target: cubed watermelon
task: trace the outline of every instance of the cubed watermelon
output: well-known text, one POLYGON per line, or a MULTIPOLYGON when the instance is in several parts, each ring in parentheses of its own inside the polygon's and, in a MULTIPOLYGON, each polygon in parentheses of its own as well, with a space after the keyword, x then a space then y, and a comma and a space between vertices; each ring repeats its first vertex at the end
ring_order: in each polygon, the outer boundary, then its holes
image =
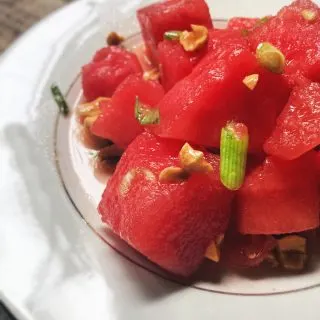
POLYGON ((316 154, 313 151, 295 160, 289 161, 280 160, 274 157, 268 157, 263 163, 248 174, 243 186, 237 194, 237 206, 236 210, 238 230, 242 233, 247 234, 281 234, 298 232, 317 228, 319 225, 319 196, 317 183, 315 158, 316 154))
POLYGON ((82 68, 82 85, 85 97, 87 101, 91 101, 99 97, 111 97, 118 86, 125 78, 131 74, 142 72, 142 70, 136 55, 126 50, 119 47, 112 46, 101 49, 97 52, 91 62, 82 68))
POLYGON ((287 104, 278 119, 277 124, 271 136, 266 142, 264 146, 264 149, 267 154, 274 155, 288 160, 297 158, 306 152, 314 148, 320 144, 320 83, 307 83, 295 88, 294 89, 287 104))
POLYGON ((281 50, 286 57, 288 65, 287 64, 286 73, 293 75, 301 73, 313 81, 320 81, 320 49, 319 45, 320 37, 320 11, 317 5, 309 0, 296 0, 291 5, 281 9, 279 13, 268 21, 252 32, 249 36, 253 51, 255 50, 259 43, 268 41, 281 50), (306 20, 303 16, 304 10, 311 10, 315 13, 315 17, 313 21, 306 20))
POLYGON ((140 9, 137 14, 145 42, 149 50, 154 62, 158 63, 157 44, 163 40, 163 36, 166 31, 175 30, 190 30, 190 25, 192 24, 203 25, 209 28, 212 28, 212 22, 208 7, 204 0, 166 0, 140 9))
POLYGON ((197 51, 195 53, 191 52, 186 52, 178 41, 173 41, 165 40, 160 42, 158 46, 158 55, 160 71, 161 78, 161 82, 165 90, 167 91, 173 87, 176 83, 191 73, 195 65, 198 63, 202 56, 203 50, 197 51))
POLYGON ((188 180, 178 183, 160 183, 158 178, 161 171, 166 167, 179 165, 178 154, 183 143, 172 140, 165 140, 147 133, 143 133, 135 139, 126 151, 120 161, 114 174, 110 180, 102 198, 99 208, 102 220, 110 226, 112 230, 133 247, 152 261, 167 270, 185 277, 195 271, 202 261, 206 250, 212 240, 226 230, 230 214, 230 207, 233 195, 221 185, 219 177, 219 156, 205 153, 206 160, 210 162, 214 169, 212 173, 204 174, 192 174, 188 180))
POLYGON ((165 96, 159 104, 161 123, 153 129, 155 133, 163 137, 185 140, 193 142, 197 144, 215 147, 219 147, 221 128, 225 126, 228 121, 244 122, 249 127, 250 141, 250 151, 261 152, 264 141, 271 133, 276 121, 277 116, 287 101, 289 91, 285 82, 281 76, 269 72, 259 66, 254 55, 242 45, 235 47, 221 46, 218 57, 215 51, 211 57, 210 53, 198 64, 190 75, 182 80, 171 90, 165 96), (255 89, 251 91, 242 82, 245 76, 259 73, 259 80, 255 89))
POLYGON ((178 41, 171 41, 165 40, 159 43, 158 48, 158 55, 161 74, 161 80, 164 87, 167 91, 173 87, 176 83, 191 73, 193 69, 202 59, 210 51, 211 58, 214 59, 224 54, 224 49, 229 48, 240 49, 247 46, 247 41, 236 32, 228 30, 222 30, 216 29, 209 31, 207 44, 204 47, 193 52, 186 52, 178 41))
POLYGON ((143 131, 143 127, 138 122, 135 118, 134 109, 136 95, 142 103, 152 107, 160 101, 164 95, 164 91, 161 85, 156 81, 147 81, 143 80, 141 74, 135 74, 127 77, 119 86, 113 96, 109 107, 105 108, 93 125, 91 129, 92 133, 98 136, 112 141, 120 147, 126 148, 133 139, 143 131))

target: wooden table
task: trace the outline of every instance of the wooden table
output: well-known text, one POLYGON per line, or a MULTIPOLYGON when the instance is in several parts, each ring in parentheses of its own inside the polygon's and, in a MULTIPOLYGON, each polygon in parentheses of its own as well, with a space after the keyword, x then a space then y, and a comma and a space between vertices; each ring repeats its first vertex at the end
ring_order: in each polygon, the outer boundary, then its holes
POLYGON ((0 0, 0 52, 6 49, 9 44, 13 41, 22 33, 39 20, 47 15, 51 12, 67 3, 73 0, 0 0))

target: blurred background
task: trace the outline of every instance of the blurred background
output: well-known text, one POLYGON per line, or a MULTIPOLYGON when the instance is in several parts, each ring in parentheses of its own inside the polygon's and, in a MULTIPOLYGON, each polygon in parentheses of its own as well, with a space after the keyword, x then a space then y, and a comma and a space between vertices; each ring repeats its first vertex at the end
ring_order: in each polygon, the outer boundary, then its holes
POLYGON ((0 54, 22 33, 32 26, 34 24, 53 11, 74 0, 0 0, 0 54))

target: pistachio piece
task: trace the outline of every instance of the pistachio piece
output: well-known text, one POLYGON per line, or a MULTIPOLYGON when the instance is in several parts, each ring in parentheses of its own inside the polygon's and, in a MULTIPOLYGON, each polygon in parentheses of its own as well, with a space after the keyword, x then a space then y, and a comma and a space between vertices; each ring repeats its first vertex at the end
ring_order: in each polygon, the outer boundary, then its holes
POLYGON ((150 125, 159 124, 160 120, 160 116, 159 109, 153 108, 143 105, 140 101, 138 96, 136 97, 135 108, 135 117, 138 122, 142 125, 150 125))
POLYGON ((154 81, 158 80, 160 77, 160 73, 158 69, 156 68, 154 68, 148 71, 145 71, 143 75, 143 79, 146 81, 150 81, 148 80, 154 81))
POLYGON ((191 25, 192 32, 187 31, 183 31, 180 36, 180 43, 183 47, 185 51, 189 51, 191 52, 199 49, 203 47, 207 41, 208 39, 208 30, 205 26, 197 25, 191 25))
POLYGON ((173 167, 169 167, 162 170, 159 176, 159 181, 162 183, 179 183, 188 179, 189 175, 188 172, 187 172, 181 168, 171 166, 173 167))
POLYGON ((300 236, 294 235, 289 235, 291 236, 286 236, 280 239, 278 239, 278 243, 279 257, 281 263, 284 268, 289 270, 298 271, 303 270, 306 264, 307 260, 307 242, 306 238, 300 236))
POLYGON ((100 97, 95 100, 87 103, 80 104, 77 108, 77 112, 78 116, 85 117, 89 117, 93 116, 98 115, 101 113, 100 108, 100 102, 104 101, 108 101, 111 99, 109 98, 100 97))
POLYGON ((179 155, 180 163, 182 168, 189 172, 200 172, 207 173, 213 171, 213 169, 210 163, 205 160, 203 152, 194 149, 187 143, 186 142, 180 151, 179 155))
POLYGON ((256 56, 258 61, 261 66, 272 72, 280 74, 283 73, 285 66, 285 58, 281 51, 279 50, 269 42, 264 42, 259 44, 256 50, 256 56))
POLYGON ((254 89, 256 86, 259 80, 259 74, 253 74, 246 76, 243 80, 244 85, 251 90, 255 90, 254 89))
POLYGON ((317 19, 317 12, 314 10, 310 9, 306 9, 301 12, 302 17, 307 21, 312 23, 316 21, 317 19))
POLYGON ((118 34, 119 33, 114 32, 110 32, 107 37, 106 41, 109 46, 117 46, 121 44, 121 43, 126 39, 118 34))
POLYGON ((219 262, 220 261, 221 251, 221 246, 224 239, 224 235, 220 235, 213 241, 211 243, 207 249, 205 255, 206 258, 215 262, 219 262))

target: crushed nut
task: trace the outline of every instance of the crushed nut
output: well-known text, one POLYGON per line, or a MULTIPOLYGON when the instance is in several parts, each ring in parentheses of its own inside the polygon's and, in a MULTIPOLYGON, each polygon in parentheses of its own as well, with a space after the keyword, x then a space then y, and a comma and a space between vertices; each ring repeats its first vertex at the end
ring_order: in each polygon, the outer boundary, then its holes
POLYGON ((145 71, 143 75, 143 79, 146 81, 151 80, 151 81, 155 81, 159 79, 160 77, 160 73, 158 69, 156 68, 154 68, 148 71, 145 71))
POLYGON ((162 170, 159 176, 159 181, 162 183, 178 183, 187 180, 189 176, 188 171, 187 173, 184 169, 177 167, 169 167, 162 170))
POLYGON ((113 32, 109 33, 106 40, 108 45, 111 46, 117 46, 121 44, 125 39, 125 38, 121 36, 117 33, 116 32, 113 32))
POLYGON ((256 50, 256 56, 258 61, 260 65, 272 72, 280 74, 283 73, 285 66, 285 58, 281 51, 279 50, 271 44, 267 42, 264 42, 259 44, 256 50))
POLYGON ((194 149, 187 143, 186 142, 180 151, 179 156, 179 157, 182 168, 189 172, 203 172, 205 173, 213 171, 213 168, 210 163, 205 160, 203 152, 194 149))
POLYGON ((215 262, 219 262, 220 260, 221 252, 220 247, 221 249, 221 245, 224 239, 224 235, 221 235, 217 237, 216 240, 211 243, 207 249, 205 255, 206 258, 215 262))
POLYGON ((92 125, 96 120, 101 113, 100 104, 101 101, 108 101, 111 99, 109 98, 105 98, 101 97, 91 102, 82 104, 78 106, 77 111, 78 116, 82 118, 84 127, 89 128, 91 128, 92 125))
POLYGON ((316 21, 317 19, 317 13, 315 10, 307 9, 306 9, 301 12, 302 17, 307 21, 312 23, 316 21))
POLYGON ((105 100, 107 101, 111 99, 109 98, 100 97, 95 100, 87 103, 80 104, 77 108, 77 114, 82 117, 84 117, 98 115, 101 113, 100 108, 100 102, 105 100))
POLYGON ((306 264, 307 260, 307 242, 306 238, 299 236, 295 235, 291 235, 278 239, 278 243, 279 257, 281 263, 284 268, 289 270, 298 271, 303 270, 306 264))
POLYGON ((259 74, 253 74, 246 76, 243 80, 244 85, 251 90, 255 90, 254 89, 256 86, 259 80, 259 74))
POLYGON ((183 47, 185 51, 191 51, 191 52, 199 49, 204 46, 208 39, 208 30, 205 26, 197 25, 191 25, 192 30, 191 32, 187 31, 183 31, 180 36, 180 43, 183 47))

